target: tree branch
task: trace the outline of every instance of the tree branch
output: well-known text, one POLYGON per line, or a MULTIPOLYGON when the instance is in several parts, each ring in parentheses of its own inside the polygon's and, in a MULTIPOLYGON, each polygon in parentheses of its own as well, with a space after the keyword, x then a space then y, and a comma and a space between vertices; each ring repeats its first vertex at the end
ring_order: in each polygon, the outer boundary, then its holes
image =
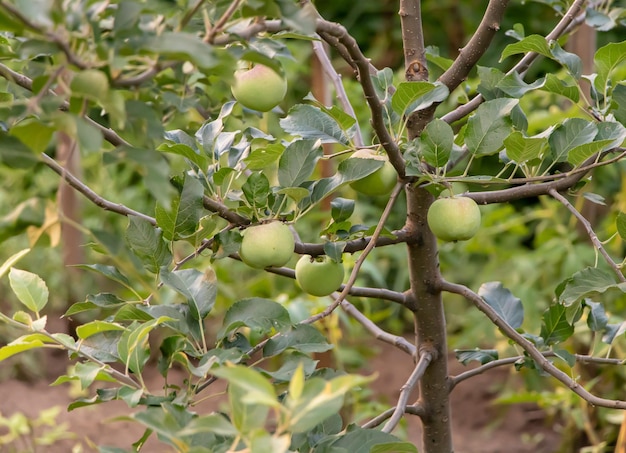
POLYGON ((466 46, 461 49, 458 56, 450 67, 437 79, 447 86, 451 92, 462 82, 466 79, 469 73, 474 67, 489 47, 492 40, 498 30, 508 4, 510 0, 490 0, 482 19, 476 31, 466 46))
MULTIPOLYGON (((405 177, 405 163, 400 150, 397 144, 386 127, 384 114, 381 102, 376 93, 374 85, 370 76, 370 69, 371 65, 368 59, 362 53, 356 41, 347 31, 342 25, 326 21, 319 18, 316 22, 316 28, 318 32, 323 38, 327 34, 337 38, 340 43, 344 46, 350 57, 356 66, 358 74, 358 79, 361 85, 371 113, 372 125, 380 143, 387 153, 389 160, 394 167, 401 178, 405 177)), ((332 46, 337 43, 329 42, 332 46)))
MULTIPOLYGON (((84 116, 84 119, 88 124, 97 129, 102 133, 105 140, 115 146, 123 146, 132 147, 132 145, 126 141, 110 128, 103 126, 87 116, 84 116)), ((3 64, 0 63, 0 76, 11 82, 12 82, 25 89, 32 92, 32 79, 13 70, 3 64)), ((65 111, 69 110, 69 103, 64 100, 59 109, 65 111)), ((61 97, 60 95, 52 90, 49 90, 50 94, 56 96, 61 97)))
POLYGON ((136 216, 143 219, 156 226, 156 220, 152 217, 118 203, 114 203, 103 198, 72 174, 65 168, 59 164, 52 158, 43 152, 40 157, 43 163, 64 179, 69 185, 83 195, 90 201, 99 207, 105 210, 126 216, 136 216))
MULTIPOLYGON (((568 31, 570 26, 582 12, 582 8, 586 0, 575 0, 563 17, 550 33, 546 37, 547 41, 556 40, 568 31)), ((476 109, 484 100, 481 94, 477 94, 471 101, 461 106, 440 118, 450 124, 463 118, 476 109)), ((507 74, 511 74, 517 72, 524 74, 539 55, 534 52, 530 52, 523 57, 507 74)))
POLYGON ((65 55, 69 63, 81 69, 87 69, 92 66, 80 60, 72 51, 68 42, 66 41, 56 33, 46 30, 23 15, 18 9, 4 1, 0 1, 0 7, 6 11, 20 22, 27 28, 46 37, 49 40, 55 44, 65 55))
MULTIPOLYGON (((312 42, 313 50, 326 74, 332 81, 338 99, 344 111, 356 120, 357 118, 351 103, 349 102, 348 97, 342 82, 341 77, 334 68, 322 43, 316 40, 312 42)), ((361 130, 357 121, 354 140, 356 146, 360 147, 364 146, 361 130)))
MULTIPOLYGON (((495 360, 470 370, 466 371, 455 376, 450 376, 450 392, 461 382, 488 371, 495 368, 513 364, 525 357, 523 356, 516 356, 495 360)), ((586 355, 574 354, 577 362, 586 363, 590 363, 602 365, 625 365, 626 360, 620 359, 594 357, 586 355)), ((544 357, 558 357, 553 351, 544 351, 546 352, 541 352, 544 357)))
POLYGON ((563 205, 574 215, 584 228, 589 236, 591 241, 594 246, 605 259, 607 263, 614 271, 618 278, 622 282, 626 282, 626 278, 620 268, 610 256, 598 238, 589 221, 579 212, 576 209, 568 200, 554 189, 550 189, 549 194, 563 205))
MULTIPOLYGON (((371 429, 376 427, 392 416, 396 409, 395 407, 387 410, 382 413, 376 417, 361 426, 366 429, 371 429)), ((404 407, 404 413, 414 415, 421 417, 425 417, 426 413, 423 407, 417 403, 413 405, 408 405, 404 407)))
POLYGON ((396 347, 415 358, 416 355, 416 347, 403 337, 391 334, 385 331, 368 318, 352 304, 345 300, 341 303, 341 308, 349 315, 358 322, 370 333, 378 340, 396 347))
POLYGON ((412 391, 424 374, 430 363, 433 359, 433 351, 423 350, 420 353, 420 358, 413 371, 405 384, 402 386, 398 402, 391 417, 382 429, 382 432, 391 433, 395 428, 403 417, 408 400, 412 391))
POLYGON ((626 401, 614 400, 607 399, 596 396, 587 391, 584 387, 554 365, 528 340, 502 319, 497 312, 478 295, 468 288, 462 285, 441 280, 441 290, 461 295, 471 302, 495 324, 505 336, 521 347, 535 362, 541 369, 552 376, 591 405, 617 409, 626 409, 626 401))
POLYGON ((399 16, 401 20, 402 38, 404 54, 405 70, 405 79, 408 81, 428 81, 428 72, 424 45, 422 21, 421 4, 421 0, 400 0, 399 16))

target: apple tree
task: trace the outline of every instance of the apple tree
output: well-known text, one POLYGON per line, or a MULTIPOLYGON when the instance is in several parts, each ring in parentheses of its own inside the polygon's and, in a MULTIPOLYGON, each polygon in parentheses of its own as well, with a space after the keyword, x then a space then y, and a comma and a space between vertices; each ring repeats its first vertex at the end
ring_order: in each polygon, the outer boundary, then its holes
MULTIPOLYGON (((450 394, 459 383, 500 366, 529 370, 564 387, 593 407, 624 410, 626 396, 596 394, 581 369, 620 366, 624 323, 614 312, 626 287, 622 270, 626 217, 610 200, 615 188, 597 175, 619 177, 624 158, 626 42, 611 41, 596 50, 593 71, 584 71, 582 57, 566 49, 567 40, 585 25, 601 32, 620 28, 624 11, 601 2, 541 1, 551 28, 544 33, 526 32, 524 22, 506 27, 509 0, 481 1, 482 17, 455 56, 431 47, 420 0, 398 0, 403 68, 377 67, 345 26, 322 15, 314 2, 287 0, 212 1, 208 0, 0 0, 0 164, 14 190, 10 206, 3 206, 0 239, 20 237, 29 245, 4 256, 0 271, 22 308, 0 318, 22 333, 0 349, 0 360, 37 348, 63 348, 77 364, 56 383, 76 381, 93 396, 76 400, 69 409, 116 400, 126 401, 131 419, 145 427, 145 433, 132 447, 136 452, 152 436, 179 452, 417 451, 417 447, 394 434, 403 417, 418 417, 423 427, 421 452, 452 452, 450 394), (514 209, 520 202, 535 221, 547 202, 558 216, 544 222, 577 221, 592 253, 567 261, 569 273, 550 283, 549 296, 528 300, 517 296, 522 269, 508 268, 505 276, 482 272, 461 278, 469 244, 489 246, 497 233, 494 209, 514 209), (371 336, 405 351, 406 362, 396 366, 407 377, 393 406, 364 422, 341 411, 347 396, 369 385, 374 378, 318 367, 313 355, 334 347, 317 325, 342 310, 371 336), (487 349, 481 340, 456 353, 460 362, 480 364, 461 375, 451 376, 444 301, 455 294, 466 301, 463 310, 486 318, 511 347, 487 349), (67 257, 71 304, 63 315, 72 321, 71 332, 56 332, 48 328, 47 302, 63 297, 48 289, 43 250, 79 241, 77 258, 67 257), (363 284, 363 270, 388 248, 401 252, 408 275, 399 288, 363 284), (415 324, 411 341, 387 330, 381 319, 370 319, 358 303, 365 298, 395 307, 415 324), (228 404, 225 412, 195 413, 195 403, 213 393, 218 380, 228 384, 228 404), (333 95, 311 94, 307 79, 313 59, 333 95), (143 375, 152 356, 165 381, 161 390, 148 389, 143 375), (586 217, 583 207, 589 203, 607 206, 604 223, 586 217), (601 342, 585 354, 575 349, 576 339, 590 333, 601 342), (176 367, 188 375, 181 385, 171 385, 166 377, 176 367), (73 287, 92 273, 96 277, 82 295, 73 287), (269 291, 248 284, 260 275, 272 282, 269 291), (540 310, 538 322, 525 322, 525 310, 540 310), (413 389, 420 389, 417 401, 409 400, 413 389)), ((530 220, 524 224, 538 238, 546 232, 530 220)), ((489 259, 497 260, 508 251, 504 244, 489 259)))

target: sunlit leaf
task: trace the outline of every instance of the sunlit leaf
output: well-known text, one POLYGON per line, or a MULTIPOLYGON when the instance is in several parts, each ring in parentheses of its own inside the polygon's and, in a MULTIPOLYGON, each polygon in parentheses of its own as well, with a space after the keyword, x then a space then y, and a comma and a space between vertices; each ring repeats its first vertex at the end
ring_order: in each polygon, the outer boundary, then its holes
POLYGON ((43 279, 37 275, 27 271, 11 268, 9 275, 10 286, 20 302, 33 312, 37 313, 45 307, 48 301, 49 291, 46 284, 43 279))

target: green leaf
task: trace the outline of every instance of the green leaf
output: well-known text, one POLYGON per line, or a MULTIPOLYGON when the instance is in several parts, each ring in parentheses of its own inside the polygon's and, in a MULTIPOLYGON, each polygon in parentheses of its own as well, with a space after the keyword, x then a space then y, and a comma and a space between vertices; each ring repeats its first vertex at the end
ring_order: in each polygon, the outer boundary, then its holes
POLYGON ((0 278, 4 276, 6 272, 10 270, 12 266, 20 260, 24 256, 29 253, 31 249, 27 248, 20 251, 10 256, 0 267, 0 278))
POLYGON ((201 183, 195 178, 185 175, 180 193, 172 199, 169 208, 158 203, 155 210, 157 225, 162 229, 164 237, 168 240, 175 240, 189 237, 195 233, 199 226, 200 219, 204 213, 203 204, 204 189, 201 183))
POLYGON ((617 283, 612 273, 596 268, 588 267, 575 274, 560 285, 559 288, 563 288, 561 293, 557 294, 559 302, 563 303, 564 305, 568 306, 590 295, 603 293, 610 289, 618 289, 626 293, 626 283, 617 283))
POLYGON ((228 310, 224 318, 223 325, 217 336, 223 339, 238 327, 245 326, 263 333, 269 333, 275 330, 281 332, 291 327, 291 320, 288 311, 281 305, 269 299, 255 298, 249 298, 235 302, 228 310))
POLYGON ((542 320, 543 321, 540 335, 544 340, 546 345, 553 345, 564 341, 570 337, 574 332, 574 327, 567 322, 566 315, 566 306, 561 304, 554 304, 544 313, 542 320))
POLYGON ((178 431, 178 434, 182 437, 187 437, 200 434, 212 433, 219 436, 234 437, 238 435, 238 431, 236 429, 224 415, 217 413, 193 418, 185 427, 178 431))
POLYGON ((610 139, 605 139, 607 140, 594 141, 590 143, 586 143, 575 147, 570 150, 567 155, 567 161, 575 166, 579 166, 592 156, 599 152, 604 150, 614 142, 610 139))
POLYGON ((252 150, 250 153, 243 161, 248 169, 252 171, 262 170, 277 161, 285 150, 285 147, 281 144, 269 144, 266 146, 252 150))
POLYGON ((161 324, 167 321, 171 321, 174 319, 163 316, 141 324, 138 323, 131 325, 122 335, 117 346, 117 351, 122 362, 134 373, 141 373, 150 356, 150 347, 148 343, 148 337, 149 333, 161 324))
POLYGON ((37 153, 17 138, 8 135, 2 130, 0 130, 0 148, 2 151, 0 154, 0 163, 10 168, 25 169, 33 167, 39 160, 37 153))
POLYGON ((43 347, 45 343, 38 337, 34 337, 31 335, 25 335, 14 340, 5 346, 0 347, 0 362, 18 353, 32 349, 43 347))
POLYGON ((304 139, 319 140, 323 143, 339 143, 345 145, 349 144, 349 138, 336 120, 331 116, 317 107, 311 105, 301 104, 297 104, 289 110, 288 115, 284 118, 280 120, 280 126, 289 134, 302 137, 304 139))
POLYGON ((570 84, 560 79, 554 74, 550 73, 546 75, 545 83, 540 89, 547 92, 552 93, 559 95, 564 96, 569 99, 575 103, 579 102, 580 94, 580 90, 576 84, 570 84))
POLYGON ((33 151, 37 153, 41 153, 45 151, 49 144, 55 129, 34 119, 27 119, 10 128, 10 135, 18 138, 19 140, 33 151))
POLYGON ((306 381, 302 393, 299 398, 294 398, 293 394, 288 396, 287 406, 291 413, 290 422, 290 429, 294 432, 304 432, 313 428, 325 419, 338 412, 343 405, 345 395, 354 388, 371 381, 374 377, 368 377, 356 375, 344 375, 332 379, 329 381, 325 381, 320 378, 312 378, 306 381))
POLYGON ((512 55, 523 53, 535 52, 539 54, 552 59, 553 55, 545 37, 536 34, 534 35, 530 35, 518 42, 506 46, 502 53, 499 61, 501 62, 506 58, 512 55))
POLYGON ((194 269, 175 270, 171 272, 164 270, 160 273, 161 281, 167 286, 177 291, 185 297, 190 308, 192 316, 196 320, 202 320, 209 314, 215 303, 217 295, 217 285, 215 273, 212 268, 207 268, 204 273, 194 269))
POLYGON ((94 271, 101 274, 106 277, 124 286, 129 289, 132 289, 133 286, 127 278, 118 269, 113 266, 110 266, 98 264, 91 265, 80 265, 76 267, 94 271))
POLYGON ((578 55, 566 51, 561 47, 557 41, 551 41, 550 44, 551 51, 557 61, 563 65, 576 80, 580 79, 582 74, 583 68, 583 64, 581 59, 578 55))
POLYGON ((310 199, 306 200, 311 204, 315 204, 343 185, 363 178, 373 173, 384 165, 384 161, 376 159, 349 158, 344 160, 339 164, 337 173, 331 177, 319 179, 312 184, 312 192, 310 199))
POLYGON ((346 246, 346 242, 340 241, 328 241, 324 243, 324 252, 329 258, 338 263, 341 263, 343 259, 343 253, 346 246))
POLYGON ((314 170, 317 162, 323 155, 320 146, 320 142, 316 140, 298 140, 290 144, 285 150, 280 158, 278 170, 278 180, 281 187, 296 187, 300 185, 310 177, 314 170))
POLYGON ((333 221, 337 222, 341 222, 348 219, 353 214, 355 206, 355 201, 350 199, 340 198, 342 197, 335 197, 331 202, 331 214, 333 221))
POLYGON ((270 184, 268 179, 264 173, 254 172, 249 175, 242 187, 242 191, 249 204, 255 208, 262 208, 267 206, 270 192, 270 184))
POLYGON ((163 237, 163 231, 159 228, 154 227, 148 220, 135 216, 128 216, 129 220, 129 224, 126 231, 126 238, 130 247, 134 253, 142 262, 145 266, 147 270, 153 273, 158 273, 161 267, 169 266, 173 258, 168 246, 163 237))
POLYGON ((501 282, 489 282, 481 285, 477 293, 484 299, 486 303, 492 307, 505 322, 515 329, 521 327, 524 316, 524 309, 520 299, 516 297, 506 288, 504 288, 501 282))
POLYGON ((498 88, 509 96, 516 98, 521 98, 525 93, 542 87, 546 80, 542 78, 538 79, 531 84, 524 82, 521 75, 517 72, 513 72, 513 73, 505 75, 497 85, 498 88))
POLYGON ((267 416, 270 408, 280 406, 272 384, 260 373, 250 368, 243 366, 232 366, 215 369, 213 373, 229 382, 228 391, 229 399, 232 410, 232 422, 239 432, 246 433, 265 426, 267 416))
POLYGON ((263 349, 263 356, 268 357, 277 355, 288 349, 292 349, 304 353, 326 352, 334 347, 328 342, 325 336, 321 334, 319 330, 310 325, 302 324, 294 326, 289 330, 269 339, 263 349))
POLYGON ((592 142, 598 131, 596 124, 581 118, 568 118, 551 133, 549 140, 552 156, 555 162, 562 162, 567 159, 569 151, 579 146, 592 142))
POLYGON ((152 407, 148 407, 145 411, 133 413, 130 417, 142 424, 159 435, 160 440, 164 441, 175 448, 175 451, 190 451, 190 447, 184 439, 180 439, 179 431, 189 424, 194 417, 190 411, 180 405, 176 405, 169 403, 165 403, 158 406, 152 407))
POLYGON ((498 360, 499 356, 498 351, 494 349, 477 349, 456 349, 454 350, 457 360, 464 365, 466 365, 472 361, 476 361, 483 365, 493 361, 498 360))
POLYGON ((595 67, 597 72, 597 76, 593 82, 596 89, 601 93, 606 95, 607 93, 609 83, 608 82, 612 72, 626 60, 626 41, 622 42, 616 43, 610 43, 600 48, 596 53, 594 59, 595 67))
POLYGON ((164 32, 159 35, 151 37, 147 39, 144 38, 140 45, 144 48, 169 58, 184 61, 191 61, 200 68, 207 69, 217 66, 220 62, 218 58, 214 55, 213 46, 208 45, 201 40, 197 35, 188 33, 176 32, 164 32))
POLYGON ((502 148, 504 139, 510 135, 511 131, 511 123, 510 114, 512 110, 520 102, 516 99, 501 98, 483 103, 469 119, 465 135, 465 142, 470 152, 477 156, 481 156, 495 154, 502 148))
POLYGON ((449 93, 448 89, 444 85, 420 81, 413 82, 401 82, 392 96, 391 103, 393 110, 401 116, 408 115, 418 110, 429 107, 434 102, 439 102, 445 99, 449 93))
POLYGON ((37 275, 27 271, 11 268, 9 275, 10 286, 20 302, 33 312, 38 313, 45 307, 48 301, 49 292, 45 282, 37 275))
MULTIPOLYGON (((408 442, 403 442, 395 436, 377 430, 365 429, 353 424, 347 427, 346 433, 335 441, 329 442, 332 444, 333 452, 358 453, 370 453, 374 451, 377 453, 389 452, 418 453, 417 447, 408 442)), ((323 450, 327 452, 332 450, 323 450)))
POLYGON ((79 339, 85 339, 91 336, 102 332, 111 331, 122 331, 126 330, 124 327, 118 324, 99 320, 95 320, 81 325, 76 328, 76 333, 79 339))
POLYGON ((587 324, 591 331, 596 332, 600 332, 604 330, 608 324, 609 319, 603 306, 601 303, 586 300, 585 303, 589 308, 589 313, 587 319, 587 324))
POLYGON ((548 140, 544 137, 525 137, 520 131, 514 131, 504 140, 504 144, 507 156, 513 161, 517 163, 523 163, 541 157, 548 148, 548 140))
POLYGON ((454 133, 451 127, 445 121, 438 119, 433 119, 425 128, 418 140, 419 146, 418 152, 428 164, 438 168, 446 165, 449 159, 454 143, 454 133))

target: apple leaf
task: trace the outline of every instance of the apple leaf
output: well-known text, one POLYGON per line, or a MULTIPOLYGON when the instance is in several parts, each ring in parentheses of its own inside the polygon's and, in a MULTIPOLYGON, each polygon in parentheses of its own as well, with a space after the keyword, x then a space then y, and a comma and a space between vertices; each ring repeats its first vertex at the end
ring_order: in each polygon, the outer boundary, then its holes
POLYGON ((307 139, 321 140, 322 143, 340 143, 346 146, 349 142, 349 137, 338 122, 331 116, 317 107, 311 105, 299 104, 290 109, 287 116, 280 120, 280 125, 287 133, 307 139))
POLYGON ((618 289, 626 293, 626 283, 617 283, 612 274, 606 271, 596 268, 588 267, 578 272, 571 277, 560 284, 557 290, 557 296, 559 301, 567 306, 571 305, 590 295, 603 293, 610 289, 618 289))
POLYGON ((245 326, 263 333, 269 333, 275 331, 284 331, 292 326, 289 313, 283 306, 278 303, 268 299, 258 298, 250 298, 237 301, 227 311, 223 322, 223 326, 218 333, 217 337, 223 339, 233 331, 239 327, 245 326))
POLYGON ((543 323, 542 323, 540 336, 544 339, 546 345, 553 345, 564 341, 570 337, 574 332, 574 327, 566 320, 566 306, 561 304, 554 304, 545 312, 542 318, 543 323))
POLYGON ((517 99, 501 98, 483 103, 469 119, 465 135, 465 141, 468 148, 471 153, 477 156, 484 156, 497 153, 502 148, 504 139, 510 135, 512 122, 510 117, 510 113, 519 102, 517 99))
POLYGON ((299 186, 309 178, 313 172, 318 161, 323 156, 319 140, 298 140, 293 142, 285 149, 280 158, 278 169, 278 182, 282 188, 299 186))
POLYGON ((481 285, 477 293, 484 299, 486 303, 492 307, 505 322, 515 329, 521 327, 524 317, 524 309, 520 299, 514 296, 508 289, 503 286, 501 282, 489 282, 481 285))
POLYGON ((456 349, 454 350, 457 360, 464 365, 466 365, 472 361, 476 361, 483 365, 498 359, 499 357, 498 351, 494 349, 456 349))

